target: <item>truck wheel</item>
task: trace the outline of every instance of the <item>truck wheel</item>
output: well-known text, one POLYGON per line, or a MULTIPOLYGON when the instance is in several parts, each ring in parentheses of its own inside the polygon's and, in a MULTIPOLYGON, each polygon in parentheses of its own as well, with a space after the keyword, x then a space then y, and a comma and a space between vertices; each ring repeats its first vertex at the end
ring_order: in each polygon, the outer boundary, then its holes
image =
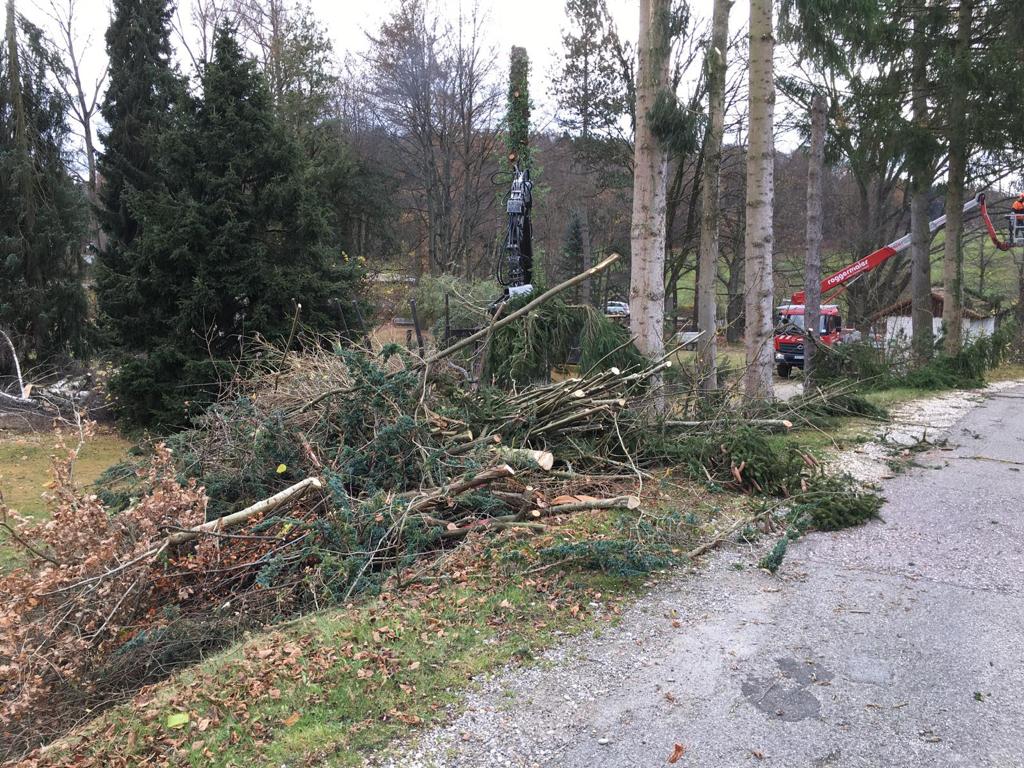
POLYGON ((790 378, 792 370, 792 365, 780 364, 777 368, 778 373, 781 378, 790 378))

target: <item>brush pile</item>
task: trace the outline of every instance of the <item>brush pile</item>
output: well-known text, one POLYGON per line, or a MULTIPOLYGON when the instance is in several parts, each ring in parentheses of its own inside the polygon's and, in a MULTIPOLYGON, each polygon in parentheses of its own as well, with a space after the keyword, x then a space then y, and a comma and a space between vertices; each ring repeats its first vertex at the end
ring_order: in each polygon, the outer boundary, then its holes
POLYGON ((337 347, 299 356, 263 349, 264 367, 242 381, 193 428, 155 447, 150 457, 109 473, 96 494, 81 494, 72 483, 74 452, 56 463, 51 519, 43 524, 20 519, 4 506, 3 523, 24 547, 31 564, 0 581, 0 713, 5 725, 0 757, 13 757, 63 731, 68 713, 112 702, 233 639, 241 631, 377 590, 386 579, 470 535, 504 531, 540 531, 563 515, 594 508, 634 509, 641 504, 619 465, 606 462, 582 438, 635 429, 641 417, 634 412, 648 380, 668 363, 622 372, 610 368, 579 379, 505 393, 467 390, 446 369, 426 378, 414 359, 395 346, 376 354, 337 347), (612 465, 614 479, 599 474, 612 465))
POLYGON ((70 714, 107 705, 236 638, 240 632, 373 592, 469 536, 507 532, 511 537, 547 531, 573 513, 591 509, 634 510, 642 505, 637 483, 654 466, 678 468, 701 483, 744 492, 797 496, 814 483, 815 466, 800 454, 773 446, 758 427, 786 423, 772 418, 738 429, 736 420, 670 421, 651 416, 646 397, 672 364, 667 359, 624 368, 596 366, 577 378, 504 390, 471 387, 459 365, 426 365, 395 345, 376 352, 310 342, 301 356, 268 347, 194 428, 174 435, 145 458, 107 474, 95 493, 81 494, 71 481, 74 453, 56 464, 51 521, 19 521, 11 510, 0 508, 4 524, 25 549, 31 565, 0 580, 0 718, 5 723, 0 758, 15 757, 67 730, 70 714))

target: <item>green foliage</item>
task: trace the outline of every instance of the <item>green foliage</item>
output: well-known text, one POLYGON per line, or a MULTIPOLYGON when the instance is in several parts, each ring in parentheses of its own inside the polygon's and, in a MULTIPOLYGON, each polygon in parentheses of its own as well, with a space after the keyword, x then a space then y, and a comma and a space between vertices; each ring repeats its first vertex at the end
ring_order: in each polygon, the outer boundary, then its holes
POLYGON ((653 571, 667 567, 673 562, 668 548, 651 550, 631 539, 598 539, 562 543, 540 549, 539 554, 543 561, 552 562, 567 561, 578 567, 627 578, 645 575, 653 571))
MULTIPOLYGON (((488 378, 499 386, 520 385, 535 381, 548 379, 552 367, 578 361, 582 373, 597 367, 627 369, 641 364, 644 359, 630 342, 629 332, 590 306, 568 305, 556 297, 534 310, 524 319, 501 328, 493 334, 488 351, 486 371, 488 378)), ((528 302, 532 297, 527 295, 510 302, 504 312, 509 313, 528 302)))
POLYGON ((794 530, 800 532, 810 529, 822 531, 833 531, 861 525, 878 516, 884 500, 881 496, 863 488, 848 476, 827 476, 815 478, 806 491, 795 497, 790 513, 790 520, 794 530))
POLYGON ((781 445, 762 432, 749 426, 725 424, 720 432, 706 435, 648 436, 644 449, 680 465, 696 480, 717 486, 770 495, 789 495, 799 489, 803 462, 796 448, 789 444, 781 445))
MULTIPOLYGON (((582 272, 587 267, 584 263, 582 222, 579 213, 575 210, 570 213, 559 259, 557 263, 557 277, 559 281, 567 279, 582 272)), ((570 298, 574 301, 578 300, 579 292, 579 286, 574 286, 570 298)))
POLYGON ((904 368, 885 357, 883 352, 865 343, 847 344, 831 349, 815 358, 815 376, 820 381, 846 380, 856 382, 861 389, 876 390, 903 387, 925 390, 984 387, 986 371, 998 366, 1007 359, 1015 334, 1013 324, 1004 324, 994 334, 974 339, 953 356, 940 353, 926 363, 915 368, 904 368))
MULTIPOLYGON (((299 303, 303 327, 315 330, 335 329, 338 311, 351 312, 349 299, 358 294, 362 273, 358 262, 330 249, 329 212, 308 182, 308 169, 299 147, 275 116, 265 79, 226 27, 217 30, 213 60, 203 67, 202 96, 179 104, 157 144, 162 186, 125 193, 130 208, 145 224, 126 247, 132 258, 129 269, 117 279, 131 284, 119 307, 108 306, 125 349, 140 353, 124 365, 110 384, 122 413, 141 424, 182 425, 215 399, 221 382, 230 379, 233 362, 242 357, 244 339, 255 334, 279 342, 288 338, 299 303)), ((348 328, 359 328, 355 316, 345 321, 348 328)))
POLYGON ((171 18, 173 10, 169 0, 114 0, 105 44, 109 60, 107 88, 100 112, 107 129, 99 133, 104 149, 97 160, 101 178, 99 216, 108 243, 99 255, 97 269, 97 296, 100 310, 105 313, 118 342, 137 348, 140 337, 134 333, 134 324, 145 312, 147 297, 139 294, 146 286, 137 287, 146 272, 135 267, 136 255, 129 250, 140 230, 140 216, 132 204, 131 197, 161 187, 164 180, 158 149, 159 137, 170 121, 173 106, 183 97, 184 85, 171 64, 171 18))
POLYGON ((759 560, 758 566, 774 574, 778 571, 785 557, 787 551, 789 539, 785 536, 778 540, 771 550, 759 560))
POLYGON ((621 149, 613 139, 621 121, 630 111, 627 89, 616 55, 623 51, 604 0, 565 0, 567 27, 562 34, 563 58, 555 75, 552 90, 558 102, 557 118, 559 125, 575 138, 574 148, 578 157, 604 174, 608 174, 607 161, 621 154, 621 149))
MULTIPOLYGON (((490 319, 487 309, 498 293, 493 280, 466 280, 453 275, 422 275, 412 293, 417 303, 417 313, 422 327, 433 329, 436 338, 440 338, 443 331, 445 294, 449 295, 449 315, 452 328, 480 328, 490 319)), ((409 309, 405 306, 398 309, 399 313, 404 313, 409 309)))
POLYGON ((697 149, 703 121, 683 105, 674 93, 664 89, 658 91, 648 116, 652 132, 662 145, 672 153, 682 155, 690 154, 697 149))
POLYGON ((529 168, 531 164, 531 156, 529 144, 529 122, 531 106, 529 95, 529 59, 525 48, 513 46, 511 52, 508 99, 506 118, 506 145, 508 154, 511 161, 519 164, 520 168, 529 168))
POLYGON ((21 356, 33 362, 83 354, 88 303, 82 285, 86 202, 83 192, 71 177, 68 120, 69 100, 52 85, 54 80, 67 74, 58 54, 44 40, 41 30, 14 13, 13 5, 9 6, 6 45, 0 46, 0 301, 0 327, 10 335, 21 356))

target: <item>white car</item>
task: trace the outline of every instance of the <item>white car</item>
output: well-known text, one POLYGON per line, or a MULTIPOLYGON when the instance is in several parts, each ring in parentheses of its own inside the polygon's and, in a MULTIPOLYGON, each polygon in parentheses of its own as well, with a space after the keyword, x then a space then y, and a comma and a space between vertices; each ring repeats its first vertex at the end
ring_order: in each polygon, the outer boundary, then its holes
POLYGON ((630 308, 628 303, 619 301, 609 301, 606 305, 605 314, 609 316, 626 317, 630 317, 630 308))

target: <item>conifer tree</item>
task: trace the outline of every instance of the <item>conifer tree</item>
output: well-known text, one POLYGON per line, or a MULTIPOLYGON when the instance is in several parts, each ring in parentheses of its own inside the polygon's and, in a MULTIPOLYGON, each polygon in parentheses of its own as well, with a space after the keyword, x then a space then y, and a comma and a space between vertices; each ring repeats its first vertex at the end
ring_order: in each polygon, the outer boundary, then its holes
POLYGON ((163 186, 132 197, 133 209, 146 224, 128 249, 134 263, 145 267, 154 290, 146 292, 147 312, 138 322, 148 341, 146 355, 123 366, 114 387, 129 415, 142 423, 176 424, 194 415, 217 393, 217 383, 242 355, 245 339, 256 333, 274 342, 287 339, 298 303, 304 325, 315 330, 334 329, 333 298, 347 308, 358 283, 358 266, 330 253, 327 205, 305 184, 305 159, 297 142, 276 117, 266 80, 226 26, 217 29, 212 60, 203 67, 201 97, 181 104, 157 145, 163 186))
MULTIPOLYGON (((580 214, 576 211, 572 211, 567 225, 561 253, 558 274, 558 282, 565 280, 582 272, 585 268, 584 260, 586 255, 583 233, 583 222, 580 214)), ((572 289, 572 300, 576 302, 579 298, 578 286, 572 289)))
POLYGON ((170 40, 172 7, 167 0, 114 0, 111 23, 106 33, 106 44, 109 61, 108 87, 100 111, 108 130, 100 133, 104 149, 99 158, 98 168, 101 179, 99 218, 107 240, 98 260, 97 289, 99 305, 113 331, 114 341, 130 351, 145 347, 146 339, 136 321, 148 308, 140 283, 148 280, 145 267, 133 261, 131 246, 141 230, 139 218, 132 206, 132 197, 163 185, 156 146, 160 133, 169 121, 172 107, 184 92, 182 81, 172 66, 170 40))
POLYGON ((41 31, 18 14, 13 0, 8 0, 4 46, 0 47, 0 265, 0 324, 14 340, 20 354, 32 360, 48 359, 59 353, 80 354, 87 308, 81 281, 81 252, 85 222, 85 198, 68 173, 68 102, 51 83, 64 72, 58 56, 45 42, 41 31))

